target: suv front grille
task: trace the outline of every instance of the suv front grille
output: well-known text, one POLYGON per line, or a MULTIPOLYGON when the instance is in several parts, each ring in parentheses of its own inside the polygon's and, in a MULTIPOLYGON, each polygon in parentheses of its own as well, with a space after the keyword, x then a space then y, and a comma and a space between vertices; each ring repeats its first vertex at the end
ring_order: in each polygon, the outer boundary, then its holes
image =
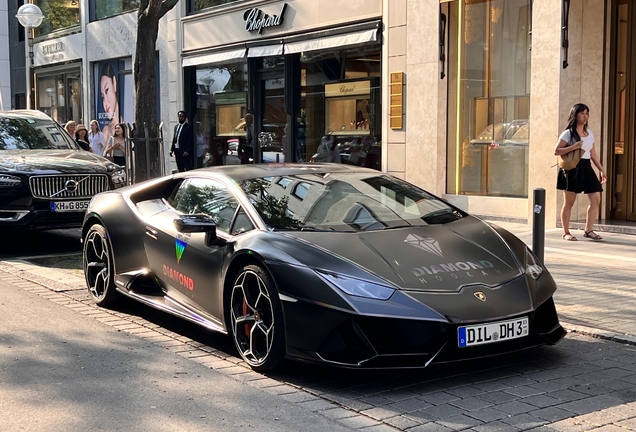
POLYGON ((32 194, 34 198, 49 199, 74 199, 89 198, 98 193, 108 190, 108 176, 101 174, 93 175, 70 175, 48 176, 34 176, 29 179, 29 183, 32 194))

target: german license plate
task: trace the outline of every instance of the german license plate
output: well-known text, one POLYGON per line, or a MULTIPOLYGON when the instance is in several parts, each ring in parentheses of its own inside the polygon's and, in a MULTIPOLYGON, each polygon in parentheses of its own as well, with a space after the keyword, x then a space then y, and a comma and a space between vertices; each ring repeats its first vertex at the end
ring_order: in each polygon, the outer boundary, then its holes
POLYGON ((57 201, 53 202, 50 202, 50 210, 53 212, 80 212, 85 211, 88 207, 90 201, 57 201))
POLYGON ((528 316, 516 319, 496 322, 491 323, 458 327, 458 347, 466 347, 504 341, 515 339, 527 336, 529 332, 528 316))

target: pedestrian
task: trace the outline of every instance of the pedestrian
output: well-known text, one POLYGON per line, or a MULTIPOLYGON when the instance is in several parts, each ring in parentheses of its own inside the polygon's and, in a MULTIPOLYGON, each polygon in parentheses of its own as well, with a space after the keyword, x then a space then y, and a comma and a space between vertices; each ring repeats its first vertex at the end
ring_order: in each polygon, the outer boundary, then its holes
POLYGON ((74 136, 76 141, 81 148, 86 151, 90 151, 90 146, 88 140, 88 131, 84 124, 79 124, 75 129, 75 134, 74 136))
POLYGON ((254 118, 253 113, 249 112, 244 115, 245 124, 244 125, 244 129, 246 134, 245 139, 239 141, 238 155, 241 164, 248 164, 253 162, 254 155, 255 139, 254 118))
POLYGON ((104 156, 108 158, 112 158, 113 162, 121 166, 126 167, 126 155, 125 151, 126 147, 126 136, 125 129, 123 124, 117 124, 114 128, 114 133, 109 139, 104 152, 104 156))
POLYGON ((75 138, 76 121, 70 120, 65 124, 64 128, 72 138, 75 138))
POLYGON ((193 169, 192 153, 193 149, 193 136, 192 129, 187 120, 187 115, 185 111, 181 110, 178 114, 179 123, 174 127, 174 134, 170 151, 170 156, 175 156, 178 170, 181 172, 193 169))
POLYGON ((557 180, 557 190, 563 190, 564 200, 561 212, 561 220, 564 232, 562 238, 568 241, 574 241, 578 239, 570 233, 569 226, 572 208, 578 193, 584 193, 588 196, 590 204, 587 208, 585 227, 583 236, 592 240, 602 240, 602 237, 593 231, 595 221, 598 215, 602 189, 602 185, 607 179, 606 174, 594 146, 594 134, 588 127, 589 109, 584 103, 577 103, 570 110, 567 127, 560 136, 554 152, 555 156, 560 156, 582 147, 584 152, 577 166, 569 170, 559 169, 557 180), (601 178, 600 182, 592 166, 592 162, 600 172, 601 178))
POLYGON ((105 145, 105 140, 104 135, 101 131, 97 120, 91 120, 89 124, 90 130, 88 137, 89 145, 92 152, 100 156, 103 156, 105 145))

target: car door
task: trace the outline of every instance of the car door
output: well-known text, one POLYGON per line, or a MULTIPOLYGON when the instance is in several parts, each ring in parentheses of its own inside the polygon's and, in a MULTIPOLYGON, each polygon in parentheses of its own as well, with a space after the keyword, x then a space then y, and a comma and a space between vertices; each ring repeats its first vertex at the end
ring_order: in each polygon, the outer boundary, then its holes
POLYGON ((164 251, 155 255, 165 257, 160 270, 157 263, 155 272, 159 271, 165 284, 170 286, 175 294, 175 299, 214 317, 222 324, 222 277, 223 265, 232 244, 230 229, 239 207, 237 199, 224 183, 215 179, 203 178, 190 178, 183 182, 171 197, 169 203, 174 209, 174 217, 185 214, 206 214, 216 222, 216 236, 205 233, 179 233, 172 222, 170 227, 163 223, 163 233, 170 243, 166 245, 163 240, 155 243, 173 254, 168 261, 164 251))

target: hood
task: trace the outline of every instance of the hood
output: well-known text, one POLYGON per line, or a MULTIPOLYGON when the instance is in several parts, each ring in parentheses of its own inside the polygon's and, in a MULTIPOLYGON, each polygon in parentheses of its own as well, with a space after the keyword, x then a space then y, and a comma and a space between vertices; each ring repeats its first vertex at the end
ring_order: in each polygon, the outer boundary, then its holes
POLYGON ((113 163, 106 159, 89 152, 81 150, 64 150, 49 149, 45 150, 4 150, 0 151, 0 172, 9 173, 50 174, 56 174, 60 173, 69 174, 81 173, 84 174, 89 173, 96 174, 107 173, 107 165, 113 163))
MULTIPOLYGON (((391 230, 355 233, 298 232, 292 235, 297 238, 338 255, 343 258, 356 264, 402 288, 412 290, 454 292, 464 285, 479 284, 490 286, 499 285, 519 276, 522 272, 520 264, 524 261, 524 256, 517 260, 508 246, 498 234, 486 223, 473 217, 467 217, 452 223, 391 230)), ((313 267, 321 267, 315 263, 305 263, 313 267)))

